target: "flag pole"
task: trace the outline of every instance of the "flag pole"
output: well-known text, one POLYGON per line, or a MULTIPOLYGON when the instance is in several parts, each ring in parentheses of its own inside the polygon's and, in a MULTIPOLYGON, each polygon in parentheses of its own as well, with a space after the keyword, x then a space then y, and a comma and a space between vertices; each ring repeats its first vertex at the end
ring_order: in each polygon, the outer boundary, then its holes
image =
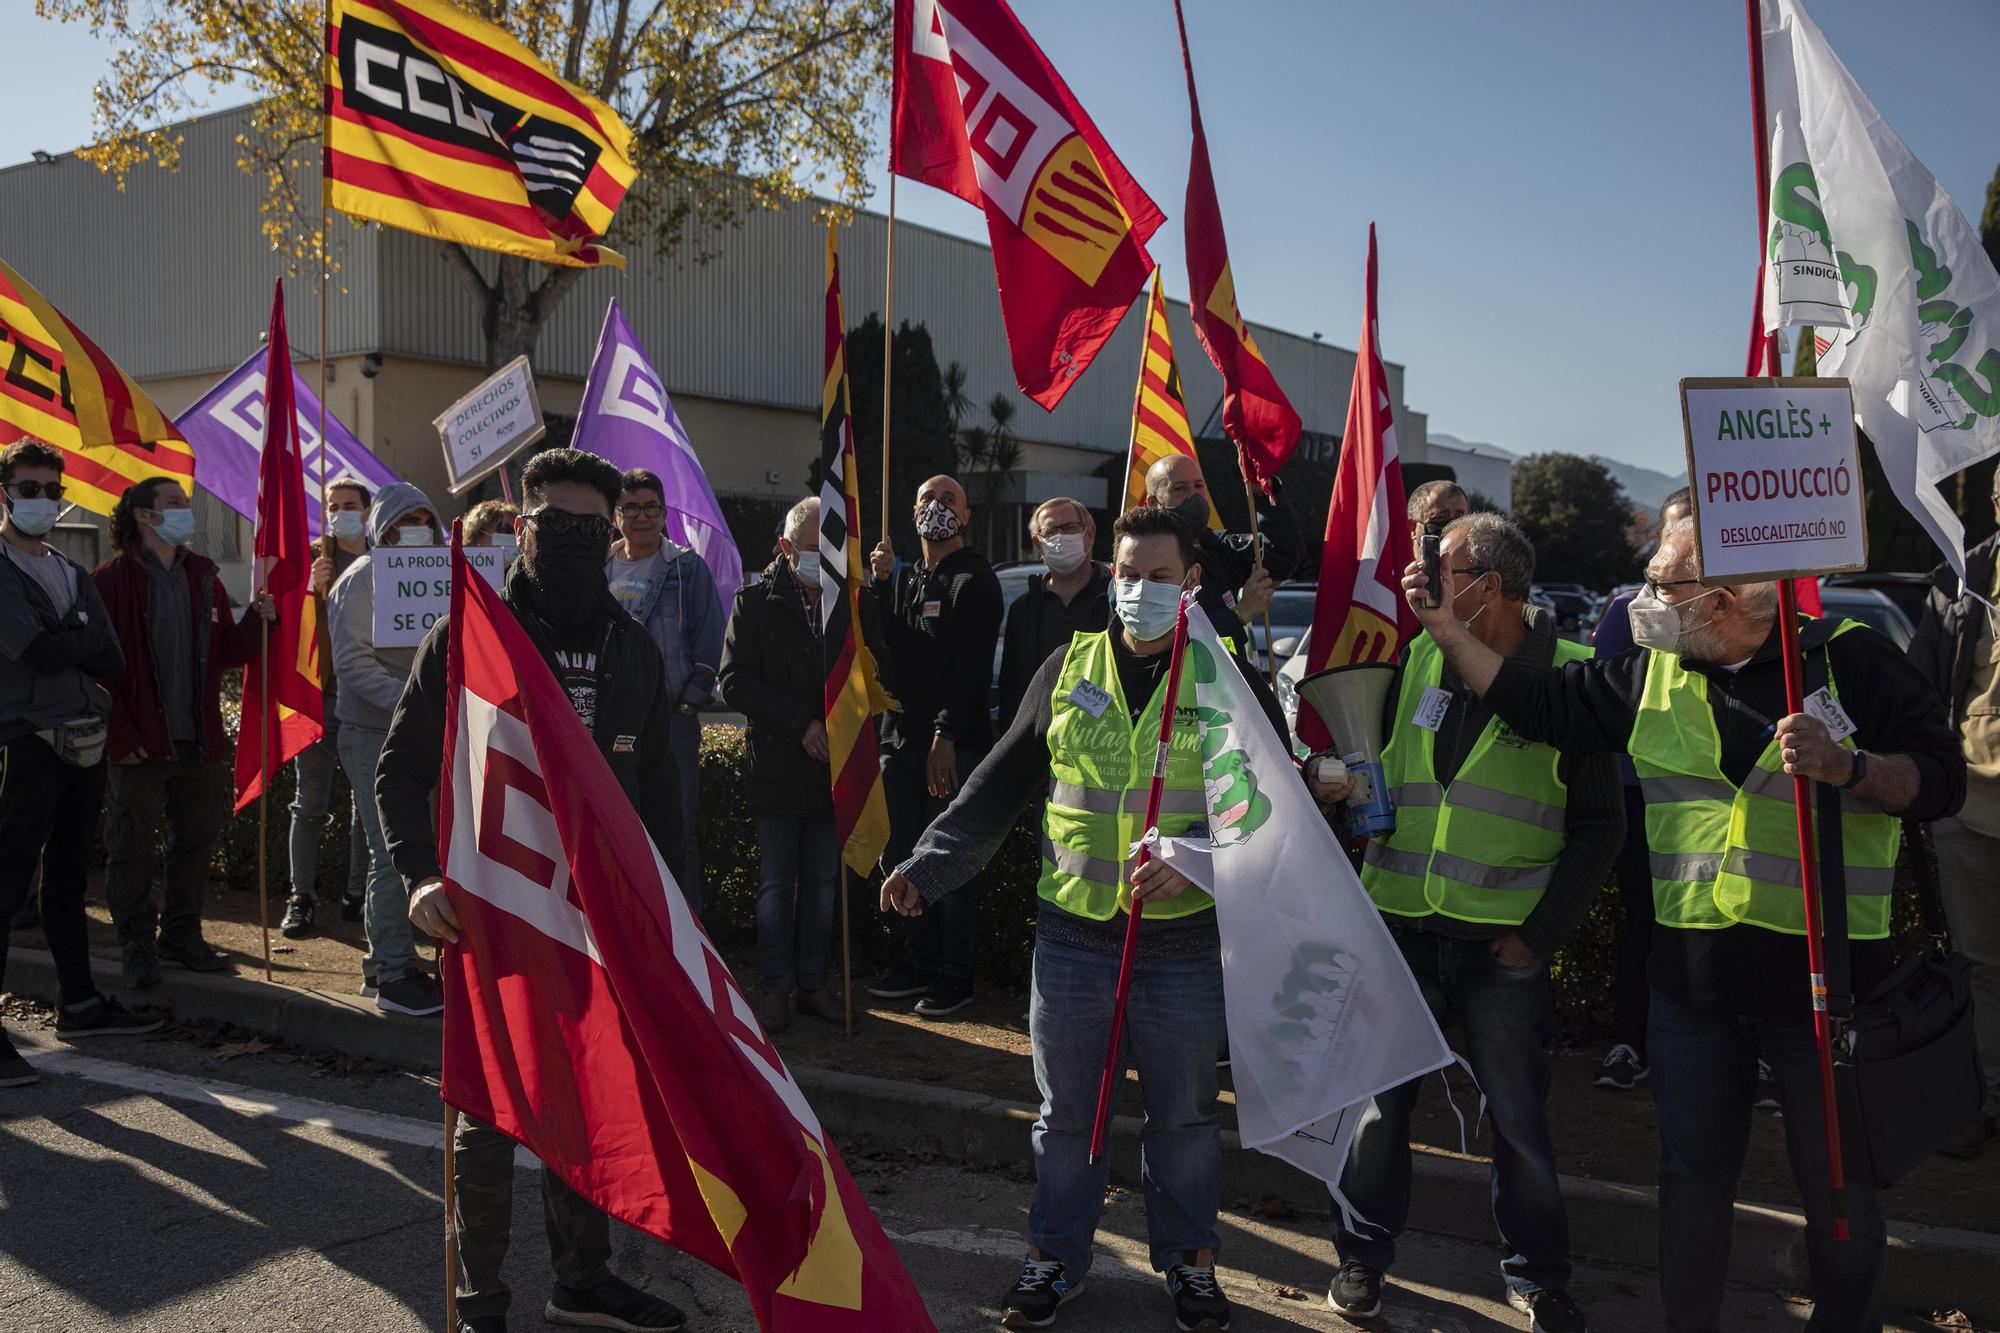
POLYGON ((458 1333, 460 1327, 457 1314, 458 1241, 456 1219, 455 1143, 459 1111, 447 1101, 444 1112, 444 1178, 443 1197, 446 1277, 445 1300, 447 1333, 458 1333))
MULTIPOLYGON (((1825 945, 1813 823, 1812 779, 1794 774, 1793 789, 1808 951, 1809 981, 1825 1137, 1832 1229, 1835 1240, 1849 1239, 1841 1132, 1832 1057, 1833 1036, 1825 978, 1825 945)), ((1769 227, 1770 169, 1760 0, 1745 0, 1750 69, 1760 265, 1747 375, 1774 374, 1781 370, 1778 335, 1763 332, 1762 253, 1769 227)), ((1787 713, 1804 712, 1803 672, 1797 623, 1798 613, 1797 591, 1791 578, 1778 579, 1779 621, 1787 713)))
POLYGON ((845 1036, 852 1038, 854 1031, 854 1023, 852 994, 851 939, 849 908, 849 880, 851 872, 845 861, 843 847, 842 852, 840 898, 842 973, 842 992, 845 1036))
MULTIPOLYGON (((1128 907, 1128 918, 1121 954, 1106 1060, 1101 1079, 1089 1150, 1091 1164, 1103 1155, 1115 1089, 1116 1076, 1144 903, 1132 900, 1128 907)), ((1176 624, 1147 806, 1144 836, 1150 838, 1157 828, 1162 801, 1169 749, 1188 637, 1188 609, 1197 590, 1183 591, 1176 624)), ((1135 859, 1134 872, 1152 860, 1151 843, 1143 840, 1135 859)))
MULTIPOLYGON (((253 614, 259 614, 261 622, 261 648, 259 658, 261 685, 258 725, 260 750, 259 775, 258 895, 264 978, 268 982, 273 980, 269 926, 267 878, 268 845, 268 806, 271 781, 269 722, 272 711, 269 674, 270 621, 257 612, 253 604, 253 614)), ((265 576, 260 572, 257 581, 261 588, 265 576)))
MULTIPOLYGON (((1253 572, 1262 565, 1262 536, 1257 514, 1257 490, 1250 478, 1243 452, 1239 446, 1239 468, 1243 476, 1252 540, 1253 572)), ((1263 614, 1267 672, 1271 688, 1276 694, 1278 673, 1272 637, 1272 625, 1268 601, 1263 614)))
POLYGON ((881 416, 881 508, 880 517, 882 541, 886 543, 889 539, 891 442, 890 416, 893 361, 893 300, 895 261, 896 177, 892 165, 889 179, 885 278, 882 405, 881 416))

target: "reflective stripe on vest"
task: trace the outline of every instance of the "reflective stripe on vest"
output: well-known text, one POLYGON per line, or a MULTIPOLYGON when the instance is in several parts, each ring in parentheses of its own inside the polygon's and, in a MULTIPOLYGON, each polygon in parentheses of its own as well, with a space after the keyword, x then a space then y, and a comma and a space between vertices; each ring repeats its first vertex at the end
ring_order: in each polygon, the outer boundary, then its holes
MULTIPOLYGON (((1708 678, 1688 671, 1674 654, 1651 652, 1629 747, 1644 796, 1656 919, 1664 926, 1686 929, 1717 929, 1744 923, 1787 934, 1804 934, 1805 923, 1792 778, 1783 772, 1779 743, 1773 737, 1739 789, 1720 770, 1720 739, 1707 695, 1708 678)), ((1844 792, 1841 817, 1850 938, 1887 939, 1901 822, 1844 792)), ((1864 628, 1850 620, 1841 624, 1829 639, 1864 628)), ((1838 699, 1838 686, 1829 673, 1827 688, 1838 699)), ((1851 736, 1840 744, 1854 749, 1851 736)))
MULTIPOLYGON (((1565 843, 1568 792, 1559 775, 1559 754, 1548 746, 1522 741, 1496 717, 1490 720, 1468 752, 1448 789, 1437 783, 1433 762, 1435 735, 1413 722, 1424 693, 1442 680, 1443 656, 1427 634, 1412 643, 1398 694, 1395 727, 1383 752, 1384 774, 1396 811, 1396 827, 1386 836, 1369 842, 1361 878, 1381 911, 1406 916, 1442 915, 1472 922, 1518 925, 1528 918, 1552 878, 1553 867, 1565 843)), ((1557 663, 1588 657, 1589 649, 1559 639, 1557 663)))
MULTIPOLYGON (((1122 879, 1129 848, 1143 836, 1165 692, 1164 679, 1135 723, 1123 695, 1108 631, 1073 636, 1052 694, 1052 717, 1047 739, 1051 777, 1043 818, 1039 896, 1064 910, 1093 920, 1108 920, 1129 907, 1129 888, 1122 879), (1109 699, 1097 716, 1072 699, 1087 682, 1109 699)), ((1195 682, 1191 670, 1182 676, 1158 823, 1161 834, 1171 837, 1208 822, 1199 729, 1194 720, 1195 682)), ((1167 919, 1211 909, 1212 898, 1196 888, 1148 906, 1145 915, 1167 919)))

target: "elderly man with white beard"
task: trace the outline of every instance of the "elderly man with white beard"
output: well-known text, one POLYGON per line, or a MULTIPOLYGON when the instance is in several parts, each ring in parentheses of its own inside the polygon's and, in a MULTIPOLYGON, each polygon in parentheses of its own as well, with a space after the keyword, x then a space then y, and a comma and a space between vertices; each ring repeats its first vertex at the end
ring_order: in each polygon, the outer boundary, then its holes
POLYGON ((1812 714, 1787 712, 1775 584, 1701 587, 1694 524, 1685 518, 1669 529, 1648 565, 1646 589, 1630 606, 1634 651, 1539 672, 1496 654, 1458 624, 1447 605, 1427 607, 1422 564, 1410 564, 1403 583, 1418 617, 1466 683, 1521 735, 1570 753, 1628 752, 1645 793, 1655 912, 1648 1042, 1661 1129, 1660 1284, 1666 1327, 1680 1333, 1718 1330, 1737 1180, 1744 1159, 1760 1057, 1776 1078, 1793 1174, 1805 1208, 1814 1329, 1878 1330, 1886 1228, 1877 1191, 1850 1180, 1845 1192, 1852 1239, 1834 1240, 1810 995, 1792 780, 1797 774, 1846 792, 1845 879, 1853 990, 1864 994, 1894 967, 1889 908, 1902 819, 1928 820, 1952 814, 1965 797, 1965 765, 1936 694, 1888 639, 1851 621, 1801 620, 1809 694, 1819 678, 1853 727, 1837 737, 1812 714))

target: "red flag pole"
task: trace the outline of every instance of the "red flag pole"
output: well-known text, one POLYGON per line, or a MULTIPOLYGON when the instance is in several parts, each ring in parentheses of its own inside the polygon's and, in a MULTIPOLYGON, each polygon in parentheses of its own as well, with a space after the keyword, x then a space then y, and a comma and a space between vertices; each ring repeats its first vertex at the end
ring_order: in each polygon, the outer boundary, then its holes
POLYGON ((448 1333, 459 1333, 460 1325, 457 1312, 458 1236, 456 1222, 456 1179, 455 1142, 459 1112, 455 1106, 446 1102, 444 1114, 444 1174, 443 1197, 446 1278, 445 1293, 446 1318, 445 1327, 448 1333))
MULTIPOLYGON (((1113 1099, 1126 1010, 1129 997, 1144 903, 1136 901, 1129 904, 1128 921, 1122 948, 1106 1060, 1101 1079, 1089 1153, 1092 1163, 1103 1154, 1113 1099)), ((1187 611, 1196 593, 1183 591, 1176 623, 1155 760, 1149 791, 1145 827, 1148 835, 1156 829, 1161 808, 1172 728, 1188 635, 1187 611)), ((1152 860, 1150 844, 1142 842, 1136 858, 1135 871, 1152 860)))
MULTIPOLYGON (((1808 949, 1810 991, 1819 1070, 1833 1233, 1836 1240, 1848 1240, 1843 1153, 1832 1056, 1832 1035, 1825 977, 1825 949, 1812 814, 1812 780, 1795 774, 1793 787, 1808 949)), ((1760 0, 1745 0, 1753 110, 1760 257, 1769 226, 1770 172, 1760 0)), ((1781 578, 1778 582, 1780 633, 1787 713, 1804 712, 1803 672, 1799 637, 1797 595, 1793 580, 1781 578)), ((1747 375, 1778 373, 1782 354, 1776 333, 1765 335, 1762 328, 1763 278, 1761 259, 1747 375)))

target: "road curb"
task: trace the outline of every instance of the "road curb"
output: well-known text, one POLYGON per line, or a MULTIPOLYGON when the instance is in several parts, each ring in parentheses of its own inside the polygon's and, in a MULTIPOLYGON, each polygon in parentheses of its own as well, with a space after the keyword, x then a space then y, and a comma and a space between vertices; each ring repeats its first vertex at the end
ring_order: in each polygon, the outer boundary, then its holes
MULTIPOLYGON (((797 1066, 794 1073, 826 1128, 841 1138, 898 1146, 982 1166, 1028 1167, 1036 1107, 979 1093, 797 1066)), ((439 1065, 439 1029, 434 1023, 385 1014, 361 998, 265 982, 255 977, 175 973, 143 1001, 168 1007, 177 1019, 220 1021, 297 1045, 409 1068, 433 1070, 439 1065)), ((1956 1308, 1977 1321, 2000 1320, 2000 1235, 1891 1221, 1884 1300, 1891 1308, 1925 1312, 1956 1308)), ((1563 1175, 1561 1183, 1577 1257, 1650 1269, 1656 1265, 1656 1198, 1653 1189, 1563 1175)), ((1417 1152, 1409 1227, 1417 1231, 1492 1243, 1489 1167, 1484 1163, 1431 1152, 1417 1152)), ((1793 1210, 1737 1203, 1730 1276, 1738 1282, 1772 1291, 1803 1292, 1807 1284, 1804 1217, 1793 1210)), ((1316 1212, 1327 1205, 1315 1183, 1273 1156, 1243 1149, 1234 1132, 1224 1132, 1224 1202, 1275 1196, 1316 1212)), ((46 952, 16 949, 10 953, 7 982, 17 994, 53 1002, 57 995, 53 960, 46 952)), ((1113 1123, 1112 1169, 1127 1182, 1137 1182, 1140 1121, 1121 1115, 1113 1123)), ((107 990, 118 990, 118 965, 97 959, 92 966, 107 990)), ((1299 1274, 1298 1282, 1311 1288, 1321 1275, 1299 1274)))

